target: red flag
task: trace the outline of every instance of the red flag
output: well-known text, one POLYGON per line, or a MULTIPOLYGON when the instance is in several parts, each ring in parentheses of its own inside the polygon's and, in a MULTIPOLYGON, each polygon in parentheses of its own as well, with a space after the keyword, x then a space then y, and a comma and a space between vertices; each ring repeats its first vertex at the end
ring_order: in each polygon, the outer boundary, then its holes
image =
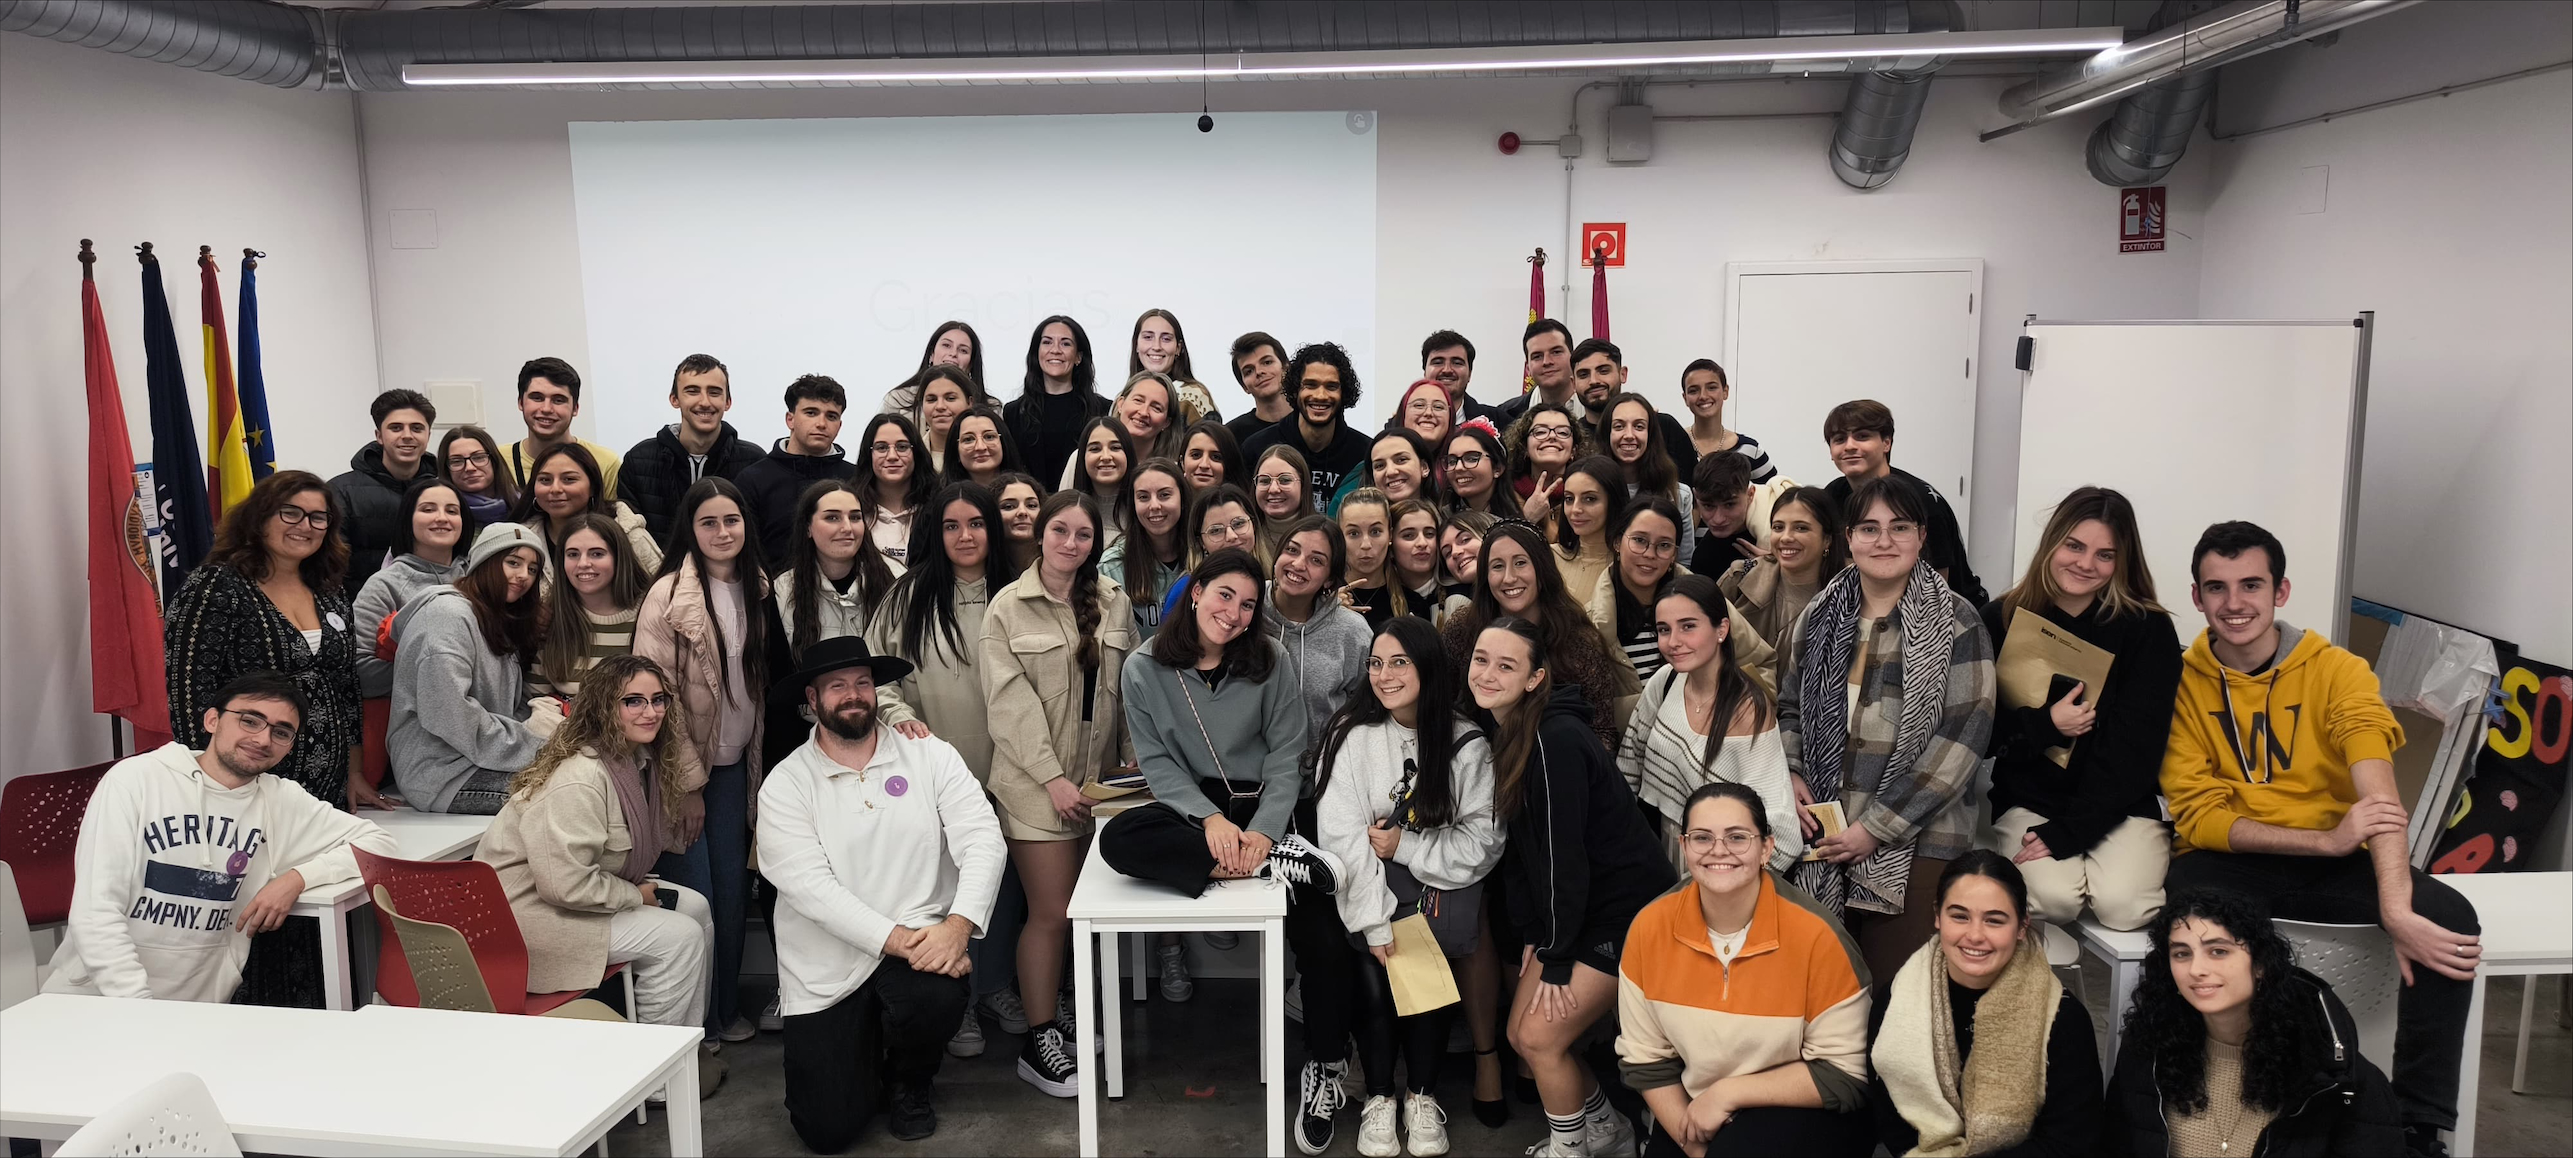
POLYGON ((82 296, 86 390, 89 414, 87 571, 90 613, 93 711, 123 717, 137 729, 139 739, 164 736, 169 723, 161 617, 153 579, 158 560, 147 539, 146 520, 151 501, 136 470, 102 308, 85 264, 82 296))
POLYGON ((1609 308, 1606 273, 1606 248, 1602 247, 1594 252, 1591 264, 1594 271, 1591 309, 1592 313, 1591 325, 1592 337, 1603 341, 1610 340, 1609 308))
MULTIPOLYGON (((1543 281, 1545 254, 1543 248, 1537 248, 1528 260, 1531 268, 1527 322, 1532 324, 1545 316, 1545 299, 1543 281)), ((1522 391, 1524 396, 1534 390, 1533 378, 1523 375, 1522 391)))
POLYGON ((206 472, 211 512, 218 525, 225 511, 248 495, 254 481, 234 378, 234 367, 225 328, 217 265, 208 246, 201 246, 198 262, 201 273, 201 327, 206 371, 205 378, 208 398, 206 472))

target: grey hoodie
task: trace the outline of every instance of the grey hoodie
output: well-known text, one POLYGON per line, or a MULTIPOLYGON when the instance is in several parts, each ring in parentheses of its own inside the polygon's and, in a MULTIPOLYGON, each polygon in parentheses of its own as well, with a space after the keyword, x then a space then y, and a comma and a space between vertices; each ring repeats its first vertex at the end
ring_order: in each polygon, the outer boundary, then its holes
POLYGON ((356 669, 362 698, 388 696, 394 677, 393 661, 376 658, 377 635, 382 622, 427 590, 450 584, 462 574, 460 563, 442 567, 412 553, 395 557, 369 578, 354 599, 356 669))
POLYGON ((1271 601, 1263 607, 1260 621, 1268 637, 1280 644, 1294 670, 1308 721, 1307 736, 1318 742, 1330 718, 1344 703, 1348 683, 1363 672, 1374 634, 1362 616, 1342 604, 1334 593, 1317 600, 1320 605, 1304 623, 1288 623, 1271 601))
POLYGON ((446 812, 469 775, 478 770, 514 772, 527 766, 543 741, 527 727, 527 692, 519 657, 493 653, 483 638, 468 600, 452 586, 434 586, 416 597, 396 615, 397 658, 394 663, 387 742, 392 772, 404 798, 423 811, 446 812))

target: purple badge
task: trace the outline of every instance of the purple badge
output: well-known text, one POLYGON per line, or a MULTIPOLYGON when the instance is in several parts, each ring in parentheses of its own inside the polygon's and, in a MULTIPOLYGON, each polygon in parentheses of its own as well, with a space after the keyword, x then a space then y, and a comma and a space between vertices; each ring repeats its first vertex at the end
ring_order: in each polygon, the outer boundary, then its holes
POLYGON ((907 779, 899 774, 891 777, 886 781, 885 788, 888 795, 898 797, 905 795, 909 787, 907 779))
POLYGON ((227 874, 236 877, 245 874, 250 861, 249 857, 246 853, 236 850, 231 855, 227 863, 227 874))

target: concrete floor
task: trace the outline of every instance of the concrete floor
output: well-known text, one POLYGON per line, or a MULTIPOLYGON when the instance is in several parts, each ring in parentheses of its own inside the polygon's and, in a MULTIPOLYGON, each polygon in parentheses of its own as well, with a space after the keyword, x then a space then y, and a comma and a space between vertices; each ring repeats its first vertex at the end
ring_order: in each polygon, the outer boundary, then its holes
MULTIPOLYGON (((1101 1108, 1102 1149, 1109 1155, 1260 1154, 1264 1126, 1256 1068, 1256 992, 1250 981, 1200 978, 1195 1001, 1173 1005, 1158 998, 1126 1010, 1128 1096, 1101 1108)), ((938 1080, 939 1133, 917 1144, 896 1141, 873 1124, 850 1153, 897 1155, 1069 1155, 1076 1152, 1076 1103, 1040 1094, 1015 1076, 1016 1039, 986 1021, 990 1048, 979 1059, 949 1059, 938 1080)), ((2479 1151, 2488 1155, 2566 1154, 2573 1144, 2573 1035, 2558 1027, 2560 984, 2542 978, 2527 1095, 2513 1095, 2509 1087, 2522 978, 2498 978, 2491 983, 2484 1032, 2479 1151)), ((775 1034, 723 1048, 731 1072, 724 1088, 703 1105, 707 1154, 807 1154, 787 1123, 782 1103, 781 1047, 775 1034)), ((1439 1093, 1450 1114, 1452 1154, 1516 1155, 1542 1135, 1542 1117, 1535 1107, 1514 1105, 1512 1122, 1498 1131, 1485 1129, 1470 1113, 1470 1056, 1452 1055, 1439 1093)), ((622 1125, 609 1138, 619 1157, 667 1154, 666 1129, 657 1115, 649 1126, 622 1125)), ((2093 1011, 2105 1005, 2106 969, 2083 969, 2081 983, 2093 1011)), ((1343 1112, 1333 1155, 1353 1154, 1358 1115, 1354 1105, 1343 1112)), ((1290 1020, 1288 1088, 1278 1095, 1291 1100, 1302 1051, 1298 1025, 1290 1020)))

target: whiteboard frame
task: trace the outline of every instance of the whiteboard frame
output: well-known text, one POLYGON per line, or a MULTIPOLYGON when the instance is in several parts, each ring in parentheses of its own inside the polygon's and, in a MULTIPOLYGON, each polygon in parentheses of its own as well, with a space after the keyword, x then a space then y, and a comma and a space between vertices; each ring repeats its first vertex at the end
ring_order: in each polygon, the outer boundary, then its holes
MULTIPOLYGON (((2367 309, 2348 319, 2138 319, 2082 320, 2048 319, 2032 314, 2023 317, 2023 340, 2032 326, 2288 326, 2349 327, 2356 331, 2347 428, 2347 469, 2343 490, 2341 524, 2343 547, 2336 577, 2343 596, 2340 606, 2330 609, 2332 641, 2347 641, 2350 601, 2359 597, 2355 588, 2356 520, 2362 474, 2367 402, 2375 312, 2367 309)), ((2023 528, 2014 498, 2011 523, 2013 533, 2012 558, 2017 559, 2016 541, 2023 528)), ((2021 440, 2026 439, 2024 375, 2029 372, 2022 369, 2021 440)))

